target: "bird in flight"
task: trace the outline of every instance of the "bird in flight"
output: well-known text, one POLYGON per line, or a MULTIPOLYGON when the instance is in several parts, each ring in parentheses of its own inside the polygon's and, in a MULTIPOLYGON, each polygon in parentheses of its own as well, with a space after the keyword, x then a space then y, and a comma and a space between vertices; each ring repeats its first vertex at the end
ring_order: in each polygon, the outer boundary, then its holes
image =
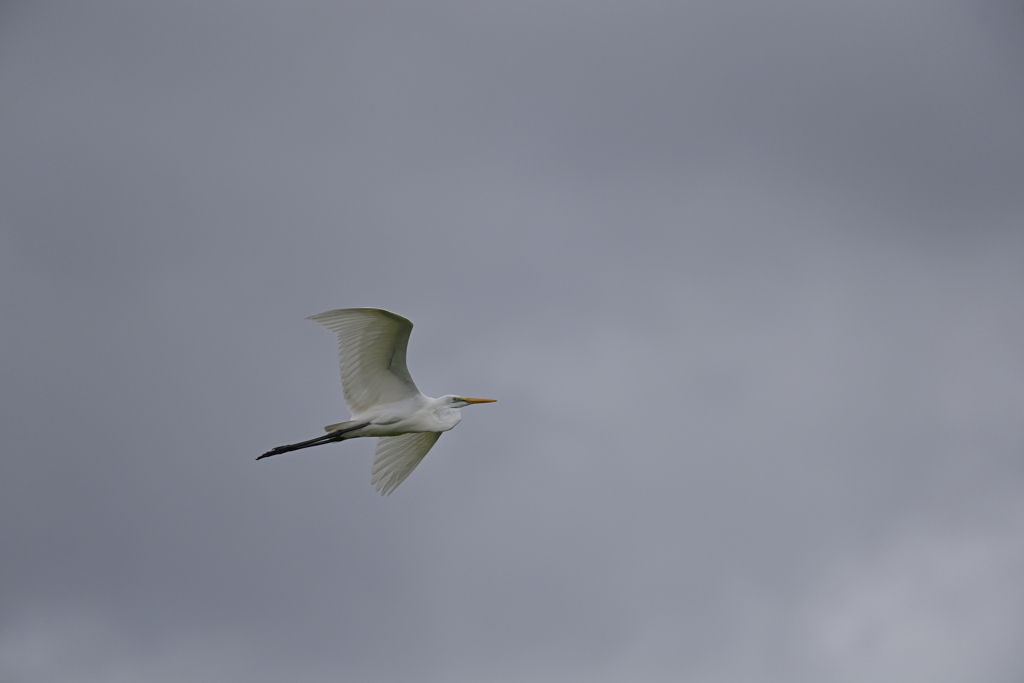
POLYGON ((448 395, 438 398, 427 397, 418 390, 407 369, 406 350, 413 324, 405 318, 384 310, 367 308, 334 309, 308 317, 337 335, 344 400, 352 416, 350 420, 325 427, 326 435, 305 441, 277 447, 259 456, 257 460, 283 453, 358 437, 378 437, 370 481, 382 495, 389 495, 415 468, 444 432, 456 426, 461 420, 461 408, 471 404, 496 402, 495 400, 448 395))

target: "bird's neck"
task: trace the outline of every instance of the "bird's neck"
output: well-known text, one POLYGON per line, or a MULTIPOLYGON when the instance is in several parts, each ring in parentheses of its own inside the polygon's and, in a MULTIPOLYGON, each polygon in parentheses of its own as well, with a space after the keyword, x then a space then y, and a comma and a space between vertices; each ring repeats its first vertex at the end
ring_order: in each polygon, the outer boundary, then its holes
POLYGON ((452 428, 461 421, 461 410, 457 408, 448 407, 442 404, 435 406, 433 413, 434 417, 442 427, 442 431, 446 431, 452 428))

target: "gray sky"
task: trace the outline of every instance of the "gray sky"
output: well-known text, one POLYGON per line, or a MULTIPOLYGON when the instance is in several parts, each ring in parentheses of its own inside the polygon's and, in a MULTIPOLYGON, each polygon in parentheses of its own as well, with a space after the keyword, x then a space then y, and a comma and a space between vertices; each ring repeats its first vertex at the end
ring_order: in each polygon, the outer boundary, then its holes
POLYGON ((704 3, 628 2, 249 3, 203 2, 8 2, 0 7, 0 430, 0 678, 14 683, 359 681, 486 682, 1016 682, 1024 678, 1024 266, 1024 12, 1013 2, 704 3), (316 436, 324 425, 345 419, 332 337, 304 316, 350 305, 388 308, 415 321, 408 364, 424 393, 497 397, 496 405, 472 408, 392 497, 381 499, 369 484, 372 441, 349 442, 255 463, 267 448, 316 436))

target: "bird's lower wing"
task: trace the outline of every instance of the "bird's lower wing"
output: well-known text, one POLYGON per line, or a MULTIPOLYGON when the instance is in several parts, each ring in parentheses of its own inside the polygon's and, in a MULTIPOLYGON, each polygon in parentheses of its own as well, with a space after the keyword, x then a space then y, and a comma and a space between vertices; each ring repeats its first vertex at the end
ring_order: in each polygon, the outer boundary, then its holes
POLYGON ((382 495, 389 495, 416 467, 440 437, 440 432, 407 433, 399 436, 383 437, 378 438, 372 469, 372 477, 371 482, 382 495))

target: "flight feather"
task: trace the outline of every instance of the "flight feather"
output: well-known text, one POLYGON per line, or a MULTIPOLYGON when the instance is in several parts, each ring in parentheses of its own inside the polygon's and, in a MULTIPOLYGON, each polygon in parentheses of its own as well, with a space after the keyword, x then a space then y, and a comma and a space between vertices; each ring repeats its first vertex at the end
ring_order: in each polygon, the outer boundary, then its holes
POLYGON ((371 482, 382 495, 389 495, 404 479, 408 477, 440 437, 440 432, 421 432, 378 438, 371 472, 372 474, 371 482))
POLYGON ((406 351, 413 324, 405 318, 383 310, 362 308, 332 310, 308 317, 337 335, 340 367, 345 402, 351 412, 357 414, 377 405, 398 401, 420 393, 409 373, 406 363, 406 351))

